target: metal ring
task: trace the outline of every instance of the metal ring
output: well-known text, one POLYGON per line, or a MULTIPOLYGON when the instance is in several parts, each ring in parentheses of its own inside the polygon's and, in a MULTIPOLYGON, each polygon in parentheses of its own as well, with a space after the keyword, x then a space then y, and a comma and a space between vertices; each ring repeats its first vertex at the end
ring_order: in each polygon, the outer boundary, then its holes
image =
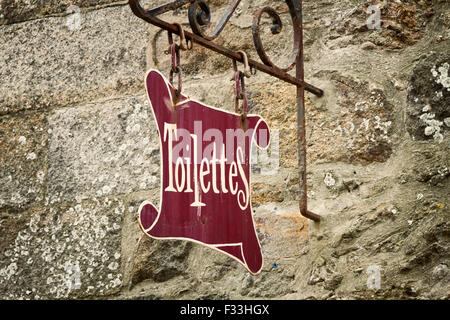
POLYGON ((172 23, 178 28, 180 35, 179 33, 180 41, 180 45, 179 45, 181 50, 187 50, 187 45, 185 36, 183 27, 182 26, 180 23, 172 23))

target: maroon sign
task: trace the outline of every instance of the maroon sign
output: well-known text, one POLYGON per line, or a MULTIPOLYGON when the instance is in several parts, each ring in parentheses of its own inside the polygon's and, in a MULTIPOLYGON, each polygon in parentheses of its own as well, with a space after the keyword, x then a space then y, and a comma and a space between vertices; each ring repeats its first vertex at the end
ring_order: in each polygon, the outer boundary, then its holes
POLYGON ((269 127, 260 116, 248 115, 244 118, 240 115, 208 106, 180 94, 174 105, 174 88, 158 71, 152 70, 146 76, 146 88, 159 133, 161 156, 161 202, 159 210, 150 201, 145 201, 139 208, 139 223, 143 231, 149 236, 156 239, 179 239, 197 242, 220 251, 239 261, 253 274, 260 273, 263 263, 263 259, 253 220, 250 196, 250 160, 252 143, 256 143, 257 147, 266 148, 269 144, 269 127))

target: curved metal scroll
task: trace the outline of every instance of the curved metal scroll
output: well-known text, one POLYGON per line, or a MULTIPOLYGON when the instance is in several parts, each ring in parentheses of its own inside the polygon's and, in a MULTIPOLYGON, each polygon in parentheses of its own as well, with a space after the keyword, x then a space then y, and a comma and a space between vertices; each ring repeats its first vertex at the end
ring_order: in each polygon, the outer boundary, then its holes
MULTIPOLYGON (((275 65, 270 59, 266 53, 263 46, 260 34, 260 27, 261 19, 264 13, 268 14, 272 19, 273 24, 271 28, 271 32, 275 35, 280 33, 282 29, 282 22, 280 17, 274 9, 269 7, 264 7, 266 8, 259 9, 254 16, 252 30, 255 47, 259 56, 263 63, 269 66, 274 67, 275 65)), ((295 67, 298 54, 299 54, 298 45, 298 41, 294 41, 294 45, 293 54, 290 62, 288 66, 284 68, 279 68, 285 72, 287 72, 291 70, 295 67)), ((287 1, 289 5, 292 2, 287 1)), ((294 21, 295 16, 293 16, 294 21)))
POLYGON ((231 3, 226 12, 219 22, 210 35, 205 34, 200 27, 210 23, 211 15, 209 7, 204 0, 195 1, 189 6, 188 13, 189 22, 193 32, 198 35, 207 40, 211 41, 218 37, 220 33, 221 33, 241 1, 242 0, 235 0, 231 3))
MULTIPOLYGON (((192 31, 196 34, 207 40, 211 41, 217 38, 223 30, 241 1, 242 0, 234 0, 230 5, 221 19, 214 29, 212 33, 208 35, 203 32, 201 27, 210 24, 211 16, 211 11, 205 0, 196 0, 191 2, 188 11, 188 17, 192 31)), ((265 13, 269 15, 273 21, 273 25, 271 28, 272 34, 279 34, 283 28, 281 19, 277 12, 272 7, 265 7, 257 11, 254 16, 252 30, 255 47, 260 58, 263 63, 271 67, 277 67, 269 58, 264 49, 260 34, 260 26, 262 15, 265 13)), ((278 68, 285 72, 292 70, 296 64, 297 57, 299 53, 298 46, 298 37, 295 35, 293 53, 289 65, 285 68, 278 68)), ((295 23, 298 22, 298 13, 292 1, 290 0, 286 0, 294 26, 296 29, 295 23)))

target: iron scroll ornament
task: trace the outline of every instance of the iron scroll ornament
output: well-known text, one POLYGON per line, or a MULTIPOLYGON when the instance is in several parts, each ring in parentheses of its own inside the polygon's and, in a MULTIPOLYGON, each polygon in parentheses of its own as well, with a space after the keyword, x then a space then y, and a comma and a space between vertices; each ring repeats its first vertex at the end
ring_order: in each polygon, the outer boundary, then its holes
MULTIPOLYGON (((188 15, 191 28, 195 34, 200 36, 203 38, 211 41, 218 37, 242 0, 234 0, 229 6, 224 15, 216 26, 212 34, 207 35, 202 31, 201 26, 204 26, 210 23, 211 15, 209 7, 204 0, 199 0, 195 1, 190 1, 191 4, 188 10, 188 15)), ((264 13, 268 14, 272 19, 273 24, 271 28, 272 35, 279 34, 283 28, 281 19, 277 12, 272 7, 265 7, 258 10, 254 17, 252 28, 253 39, 256 50, 262 62, 267 66, 274 67, 275 65, 270 59, 266 53, 261 39, 260 28, 261 19, 264 13)), ((298 36, 294 40, 293 58, 288 67, 280 69, 286 72, 292 70, 296 64, 296 58, 299 53, 295 46, 298 44, 298 36)), ((292 1, 286 0, 293 22, 298 21, 298 14, 292 1)))
MULTIPOLYGON (((294 48, 292 58, 287 67, 281 68, 274 64, 264 50, 260 34, 260 26, 262 15, 267 13, 272 19, 271 34, 281 33, 282 27, 281 18, 273 8, 267 7, 258 10, 254 16, 252 29, 254 45, 262 63, 248 58, 248 64, 250 68, 263 72, 291 84, 297 86, 297 117, 299 184, 300 189, 299 196, 299 208, 302 215, 316 222, 320 222, 320 216, 307 209, 306 154, 305 94, 305 90, 319 97, 324 94, 322 90, 304 81, 303 50, 303 41, 302 0, 284 0, 288 7, 294 30, 294 48), (290 75, 288 71, 292 70, 296 66, 295 76, 290 75)), ((232 0, 224 15, 214 28, 211 34, 205 34, 201 27, 211 23, 211 11, 205 0, 176 0, 153 9, 147 10, 140 5, 138 0, 129 0, 130 7, 134 14, 145 21, 174 34, 180 35, 183 31, 175 24, 171 24, 158 18, 157 16, 189 4, 188 17, 192 32, 184 31, 185 40, 201 45, 206 48, 223 55, 235 61, 244 62, 244 55, 239 52, 218 45, 213 42, 222 32, 238 6, 242 0, 232 0)))
MULTIPOLYGON (((195 34, 203 38, 211 41, 218 37, 242 0, 235 0, 230 4, 225 13, 210 35, 205 34, 200 27, 210 24, 211 14, 210 8, 204 0, 198 0, 196 1, 190 1, 191 4, 188 10, 189 23, 192 30, 195 34)), ((268 15, 272 18, 272 23, 271 31, 273 35, 281 33, 283 27, 281 19, 277 12, 272 7, 265 7, 258 10, 254 17, 252 28, 253 39, 256 50, 262 62, 267 66, 274 67, 275 65, 270 59, 266 53, 261 39, 260 28, 261 19, 264 13, 268 15)), ((296 47, 298 44, 298 36, 294 40, 294 47, 291 61, 287 68, 278 68, 286 72, 292 70, 296 64, 296 59, 299 53, 296 47)), ((292 1, 288 0, 285 2, 288 4, 291 17, 294 23, 298 20, 298 15, 295 7, 292 1)))

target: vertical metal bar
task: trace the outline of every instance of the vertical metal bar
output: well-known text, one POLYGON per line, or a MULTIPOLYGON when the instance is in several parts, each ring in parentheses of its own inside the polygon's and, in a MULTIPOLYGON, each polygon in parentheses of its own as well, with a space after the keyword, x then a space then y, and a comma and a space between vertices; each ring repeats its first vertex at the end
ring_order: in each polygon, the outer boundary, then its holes
MULTIPOLYGON (((307 210, 307 189, 306 166, 306 130, 305 107, 305 86, 297 86, 297 118, 298 140, 298 156, 300 197, 299 202, 300 213, 307 218, 317 222, 320 222, 320 216, 307 210)), ((304 79, 304 68, 303 59, 304 55, 303 48, 303 35, 302 12, 302 0, 294 0, 294 7, 297 12, 295 21, 293 21, 294 27, 294 42, 299 53, 297 57, 296 66, 296 78, 303 81, 304 79)))

